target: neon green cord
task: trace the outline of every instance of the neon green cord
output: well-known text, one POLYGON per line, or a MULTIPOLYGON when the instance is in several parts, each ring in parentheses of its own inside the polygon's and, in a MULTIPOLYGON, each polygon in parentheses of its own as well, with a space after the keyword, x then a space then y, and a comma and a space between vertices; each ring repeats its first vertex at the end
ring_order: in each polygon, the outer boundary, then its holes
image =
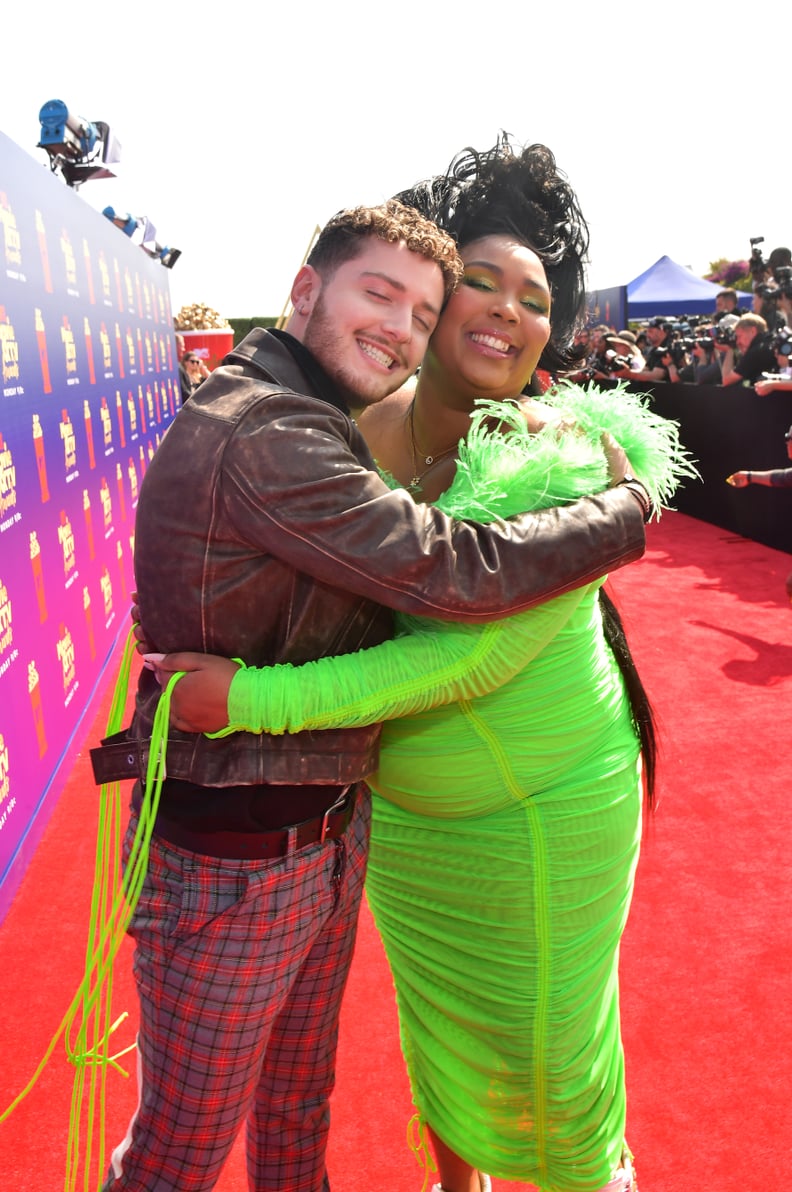
POLYGON ((419 1165, 422 1169, 423 1179, 421 1192, 427 1192, 428 1185, 432 1177, 437 1171, 429 1145, 426 1126, 421 1114, 417 1112, 407 1122, 407 1146, 413 1153, 419 1165))
MULTIPOLYGON (((135 1049, 135 1042, 114 1054, 109 1054, 111 1037, 128 1015, 126 1011, 113 1021, 111 1012, 113 964, 138 901, 146 872, 150 845, 166 768, 166 753, 171 693, 182 672, 172 675, 160 698, 154 720, 148 766, 137 828, 123 876, 121 870, 122 813, 120 782, 101 786, 94 873, 84 976, 71 1003, 29 1083, 0 1116, 2 1124, 36 1084, 62 1035, 64 1039, 67 1061, 75 1067, 66 1162, 64 1192, 77 1192, 80 1165, 84 1171, 83 1189, 89 1192, 95 1135, 99 1132, 95 1158, 95 1187, 98 1191, 105 1177, 105 1110, 108 1067, 128 1076, 117 1060, 135 1049), (85 1153, 81 1160, 81 1137, 85 1136, 85 1153)), ((120 730, 125 711, 135 639, 129 631, 107 725, 107 736, 120 730)))

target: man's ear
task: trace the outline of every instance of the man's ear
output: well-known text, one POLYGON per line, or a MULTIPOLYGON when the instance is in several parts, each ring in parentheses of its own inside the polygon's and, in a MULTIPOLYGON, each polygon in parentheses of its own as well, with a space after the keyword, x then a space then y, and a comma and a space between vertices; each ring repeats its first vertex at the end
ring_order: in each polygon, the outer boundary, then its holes
POLYGON ((302 266, 295 278, 291 292, 291 300, 295 313, 302 316, 308 316, 315 305, 322 287, 322 279, 315 268, 307 264, 302 266))

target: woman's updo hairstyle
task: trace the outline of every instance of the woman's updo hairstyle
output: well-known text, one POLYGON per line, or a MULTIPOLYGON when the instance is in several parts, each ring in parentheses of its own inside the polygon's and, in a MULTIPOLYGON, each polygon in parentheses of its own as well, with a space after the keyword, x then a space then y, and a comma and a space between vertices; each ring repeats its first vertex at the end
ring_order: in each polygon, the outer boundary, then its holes
POLYGON ((506 236, 532 249, 542 261, 552 295, 551 336, 538 365, 552 372, 573 368, 577 362, 571 352, 574 332, 585 307, 585 262, 589 241, 588 229, 574 192, 557 166, 552 151, 539 143, 517 150, 511 145, 508 134, 502 133, 494 147, 482 153, 468 147, 455 157, 445 174, 426 180, 396 196, 401 202, 415 207, 453 237, 460 248, 485 236, 506 236))

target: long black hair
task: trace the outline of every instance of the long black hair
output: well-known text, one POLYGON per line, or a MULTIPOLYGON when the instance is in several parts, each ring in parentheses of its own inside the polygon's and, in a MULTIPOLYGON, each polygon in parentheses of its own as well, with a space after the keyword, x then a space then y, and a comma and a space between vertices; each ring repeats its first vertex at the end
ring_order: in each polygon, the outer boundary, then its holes
POLYGON ((640 742, 642 755, 644 791, 649 809, 653 811, 655 803, 655 786, 657 762, 657 736, 654 712, 638 672, 629 647, 620 615, 611 597, 600 587, 599 600, 605 636, 621 672, 630 705, 634 729, 640 742))
POLYGON ((585 306, 585 263, 589 240, 588 229, 574 191, 557 166, 552 150, 539 143, 515 150, 507 133, 501 133, 493 147, 483 152, 468 147, 456 155, 445 173, 425 180, 395 196, 405 204, 413 206, 450 234, 460 247, 487 236, 504 235, 533 249, 543 264, 552 296, 551 335, 538 366, 553 372, 573 367, 575 358, 572 352, 573 337, 585 306))

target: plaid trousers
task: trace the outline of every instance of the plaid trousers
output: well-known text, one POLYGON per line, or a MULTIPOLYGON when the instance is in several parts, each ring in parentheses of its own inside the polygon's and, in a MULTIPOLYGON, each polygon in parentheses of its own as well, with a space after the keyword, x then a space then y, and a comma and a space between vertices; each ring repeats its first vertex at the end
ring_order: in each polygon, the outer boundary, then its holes
MULTIPOLYGON (((194 854, 153 837, 145 885, 129 929, 136 942, 134 969, 141 1009, 138 1048, 139 1103, 124 1141, 114 1150, 103 1192, 203 1192, 213 1188, 243 1122, 247 1120, 247 1168, 251 1192, 328 1192, 325 1158, 340 1006, 352 956, 368 849, 370 803, 359 788, 353 817, 342 838, 304 848, 281 859, 264 861, 222 860, 194 854)), ((136 825, 130 822, 127 844, 136 825)))

